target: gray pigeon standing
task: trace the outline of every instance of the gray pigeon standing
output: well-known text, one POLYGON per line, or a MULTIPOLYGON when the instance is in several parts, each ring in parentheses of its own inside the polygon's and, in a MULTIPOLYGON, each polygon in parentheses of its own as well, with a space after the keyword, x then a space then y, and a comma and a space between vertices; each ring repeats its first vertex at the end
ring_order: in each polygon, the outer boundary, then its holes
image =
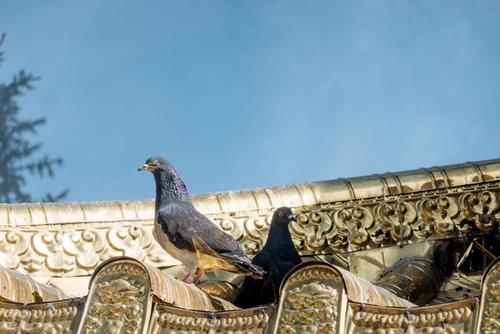
POLYGON ((206 271, 211 271, 219 269, 238 274, 249 275, 257 279, 262 278, 264 272, 260 267, 253 264, 245 255, 234 238, 220 229, 193 206, 190 200, 190 196, 184 183, 172 165, 166 160, 160 157, 150 157, 138 171, 150 171, 154 176, 156 187, 155 218, 153 236, 166 252, 181 262, 187 269, 187 273, 183 280, 192 283, 197 283, 206 271))
POLYGON ((287 207, 281 207, 276 210, 273 215, 269 232, 268 237, 264 246, 253 259, 252 263, 263 268, 266 272, 261 280, 256 280, 251 277, 246 277, 236 296, 234 304, 239 307, 244 308, 273 303, 277 300, 281 283, 287 273, 295 266, 301 263, 301 259, 293 243, 288 227, 289 223, 294 219, 291 209, 287 207))

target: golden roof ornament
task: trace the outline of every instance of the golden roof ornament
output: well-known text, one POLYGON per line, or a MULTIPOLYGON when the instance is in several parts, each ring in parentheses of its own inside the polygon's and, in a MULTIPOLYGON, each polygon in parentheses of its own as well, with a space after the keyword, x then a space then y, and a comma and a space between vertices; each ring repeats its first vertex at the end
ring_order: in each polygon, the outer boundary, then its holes
POLYGON ((195 207, 237 240, 250 257, 263 246, 274 209, 283 206, 292 207, 298 218, 289 228, 304 263, 290 272, 282 284, 280 301, 276 304, 240 310, 230 303, 230 297, 237 281, 229 274, 215 273, 200 287, 186 284, 173 278, 180 270, 179 263, 163 251, 152 238, 153 200, 104 202, 0 204, 0 333, 22 332, 31 333, 314 333, 495 333, 499 331, 500 279, 499 240, 500 159, 480 162, 270 188, 215 193, 192 197, 195 207), (429 282, 436 286, 436 293, 423 303, 413 295, 429 282), (456 259, 451 273, 435 276, 436 270, 445 271, 450 266, 439 254, 447 254, 456 259), (459 247, 437 247, 459 242, 465 243, 459 247))

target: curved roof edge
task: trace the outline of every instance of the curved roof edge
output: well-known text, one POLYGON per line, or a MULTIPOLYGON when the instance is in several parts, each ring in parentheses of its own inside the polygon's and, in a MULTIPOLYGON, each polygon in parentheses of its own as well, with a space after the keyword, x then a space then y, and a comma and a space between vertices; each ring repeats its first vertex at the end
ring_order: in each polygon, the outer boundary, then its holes
MULTIPOLYGON (((500 179, 500 158, 490 160, 418 169, 399 172, 391 172, 359 177, 335 179, 331 180, 273 187, 211 193, 193 196, 193 201, 197 208, 205 214, 215 214, 250 211, 266 211, 282 206, 299 207, 396 195, 483 183, 500 179)), ((153 216, 154 200, 112 201, 60 203, 40 203, 0 204, 0 225, 6 226, 35 225, 88 222, 134 221, 151 220, 153 216)))

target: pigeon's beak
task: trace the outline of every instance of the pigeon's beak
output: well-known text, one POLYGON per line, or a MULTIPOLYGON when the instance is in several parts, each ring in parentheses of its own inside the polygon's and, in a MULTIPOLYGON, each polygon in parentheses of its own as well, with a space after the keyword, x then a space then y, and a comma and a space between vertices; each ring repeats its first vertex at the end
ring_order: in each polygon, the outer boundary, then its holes
POLYGON ((288 217, 289 221, 296 221, 295 216, 292 214, 291 213, 288 217))
POLYGON ((151 166, 147 164, 143 164, 142 166, 138 168, 138 171, 152 171, 151 166))

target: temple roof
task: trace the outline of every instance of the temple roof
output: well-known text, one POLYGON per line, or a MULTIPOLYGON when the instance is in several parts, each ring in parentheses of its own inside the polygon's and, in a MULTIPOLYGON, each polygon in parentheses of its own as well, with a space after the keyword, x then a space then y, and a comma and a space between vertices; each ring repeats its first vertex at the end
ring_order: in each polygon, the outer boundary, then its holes
MULTIPOLYGON (((265 241, 273 209, 282 206, 291 206, 298 221, 289 227, 295 244, 306 262, 287 277, 279 304, 240 311, 222 296, 230 296, 234 285, 219 280, 232 278, 219 273, 208 277, 216 280, 197 287, 186 285, 173 278, 182 268, 177 261, 164 252, 152 237, 154 200, 46 203, 0 204, 0 327, 28 332, 83 333, 125 325, 155 333, 167 330, 173 332, 201 328, 249 332, 302 330, 308 324, 335 326, 340 333, 348 327, 361 329, 388 328, 443 328, 446 324, 470 334, 478 326, 496 326, 489 310, 498 298, 499 259, 483 274, 468 275, 458 272, 447 281, 443 288, 467 282, 469 292, 450 303, 419 307, 391 291, 375 285, 369 280, 405 256, 426 254, 435 242, 461 238, 480 238, 497 234, 500 218, 500 159, 343 179, 339 179, 275 187, 205 194, 192 197, 194 205, 222 229, 233 236, 250 256, 258 251, 265 241), (116 321, 129 310, 121 325, 116 321), (324 263, 314 263, 313 259, 321 259, 324 263), (315 310, 313 305, 327 304, 315 310), (300 313, 305 306, 308 313, 300 313)), ((406 277, 411 284, 414 278, 406 277)))
MULTIPOLYGON (((213 193, 193 196, 193 203, 204 214, 213 215, 251 211, 267 211, 282 206, 298 207, 350 201, 436 190, 483 183, 500 179, 500 159, 489 160, 387 173, 359 177, 345 178, 275 187, 213 193)), ((144 221, 153 219, 154 200, 143 200, 55 203, 0 204, 0 226, 16 226, 93 222, 144 221)))

